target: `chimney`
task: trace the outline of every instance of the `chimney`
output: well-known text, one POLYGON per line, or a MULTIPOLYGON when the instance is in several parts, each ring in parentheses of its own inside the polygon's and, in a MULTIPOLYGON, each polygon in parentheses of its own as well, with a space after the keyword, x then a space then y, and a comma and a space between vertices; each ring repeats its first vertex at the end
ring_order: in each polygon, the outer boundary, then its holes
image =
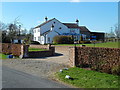
POLYGON ((48 19, 46 15, 45 19, 46 23, 48 19))
POLYGON ((77 19, 76 18, 76 22, 79 27, 79 20, 77 19))

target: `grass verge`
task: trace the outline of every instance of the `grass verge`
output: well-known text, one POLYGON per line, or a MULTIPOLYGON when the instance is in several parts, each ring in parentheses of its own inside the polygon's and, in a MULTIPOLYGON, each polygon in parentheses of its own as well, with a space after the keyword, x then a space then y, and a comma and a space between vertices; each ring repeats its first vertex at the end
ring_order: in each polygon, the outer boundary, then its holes
POLYGON ((114 75, 103 73, 98 72, 89 70, 82 69, 80 68, 75 67, 73 68, 69 68, 69 70, 63 70, 62 74, 61 72, 57 72, 56 74, 59 80, 60 80, 71 85, 81 88, 118 88, 119 84, 118 86, 118 78, 120 78, 120 76, 114 75), (73 79, 74 80, 66 79, 65 80, 65 76, 68 75, 72 77, 73 79))

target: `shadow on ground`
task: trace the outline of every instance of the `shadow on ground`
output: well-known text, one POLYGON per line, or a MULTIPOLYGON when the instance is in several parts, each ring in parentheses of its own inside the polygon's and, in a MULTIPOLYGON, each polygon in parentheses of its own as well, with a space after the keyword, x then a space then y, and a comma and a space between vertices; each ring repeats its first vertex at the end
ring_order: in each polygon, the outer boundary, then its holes
MULTIPOLYGON (((35 58, 30 58, 31 59, 45 59, 49 57, 55 57, 62 56, 64 55, 60 53, 56 53, 52 56, 42 57, 41 56, 36 58, 34 57, 35 58)), ((30 59, 28 58, 30 57, 26 58, 23 59, 30 59)))

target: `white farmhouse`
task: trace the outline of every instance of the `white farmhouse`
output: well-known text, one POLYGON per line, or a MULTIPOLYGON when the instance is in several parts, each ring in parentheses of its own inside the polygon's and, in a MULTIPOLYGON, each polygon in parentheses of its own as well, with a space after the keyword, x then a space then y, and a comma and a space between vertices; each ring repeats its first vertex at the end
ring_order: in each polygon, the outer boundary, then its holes
POLYGON ((73 35, 74 36, 74 40, 79 40, 80 38, 81 33, 80 35, 80 29, 78 25, 79 21, 77 20, 76 19, 76 23, 63 23, 58 20, 55 18, 48 20, 47 21, 47 16, 45 19, 46 21, 40 25, 35 27, 33 30, 34 32, 34 41, 37 41, 41 44, 45 44, 52 43, 53 42, 53 38, 57 35, 73 35))

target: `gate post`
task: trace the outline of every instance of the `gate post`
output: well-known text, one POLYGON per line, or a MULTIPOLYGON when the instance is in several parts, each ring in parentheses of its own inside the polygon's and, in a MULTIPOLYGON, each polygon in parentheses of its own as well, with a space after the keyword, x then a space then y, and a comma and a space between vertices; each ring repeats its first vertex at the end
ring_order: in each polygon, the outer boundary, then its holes
POLYGON ((24 58, 29 57, 29 45, 21 45, 21 53, 20 58, 24 58))
POLYGON ((75 65, 75 47, 69 47, 69 65, 72 67, 76 66, 75 65))

